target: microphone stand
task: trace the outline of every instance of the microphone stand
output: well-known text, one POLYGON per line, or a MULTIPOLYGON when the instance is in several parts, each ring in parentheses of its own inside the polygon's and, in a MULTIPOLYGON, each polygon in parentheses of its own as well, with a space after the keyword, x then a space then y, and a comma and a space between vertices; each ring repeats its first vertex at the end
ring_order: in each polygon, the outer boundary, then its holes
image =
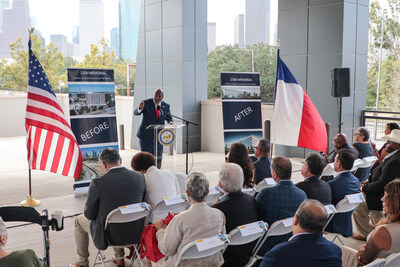
POLYGON ((192 124, 196 126, 199 126, 199 124, 191 121, 169 113, 163 111, 159 105, 157 108, 161 113, 172 117, 182 121, 186 124, 186 154, 186 173, 188 176, 188 159, 189 141, 188 139, 189 135, 189 125, 192 124))

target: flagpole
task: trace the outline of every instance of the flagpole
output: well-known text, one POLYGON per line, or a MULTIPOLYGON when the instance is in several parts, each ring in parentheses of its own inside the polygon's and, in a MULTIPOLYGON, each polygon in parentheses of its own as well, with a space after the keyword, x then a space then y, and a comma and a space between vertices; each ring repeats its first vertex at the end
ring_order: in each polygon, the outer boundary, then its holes
MULTIPOLYGON (((274 106, 275 104, 276 88, 277 84, 278 70, 278 61, 277 63, 276 74, 276 78, 274 92, 274 106)), ((279 38, 277 41, 277 58, 279 57, 279 53, 281 41, 279 38)), ((270 157, 272 158, 273 153, 274 145, 273 143, 270 143, 270 157)), ((271 120, 271 128, 273 127, 272 122, 271 120)), ((270 130, 271 132, 271 129, 270 130)))
MULTIPOLYGON (((32 191, 31 174, 31 159, 32 153, 29 153, 30 157, 29 156, 28 162, 29 170, 28 168, 29 186, 29 195, 28 195, 26 200, 25 200, 20 203, 21 206, 30 207, 34 207, 40 205, 40 201, 35 199, 32 195, 32 191)), ((34 28, 30 28, 32 29, 28 29, 29 35, 29 40, 31 40, 31 35, 34 30, 34 28)), ((30 142, 30 137, 29 139, 31 132, 29 127, 28 134, 28 142, 30 142)), ((30 149, 32 144, 29 145, 30 149)))

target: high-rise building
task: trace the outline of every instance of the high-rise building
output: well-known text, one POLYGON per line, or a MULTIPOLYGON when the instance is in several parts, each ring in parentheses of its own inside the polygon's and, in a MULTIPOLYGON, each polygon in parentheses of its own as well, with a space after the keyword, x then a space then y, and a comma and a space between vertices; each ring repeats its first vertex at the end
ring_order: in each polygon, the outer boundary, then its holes
POLYGON ((3 9, 11 7, 10 6, 10 0, 0 0, 0 33, 2 30, 2 23, 3 13, 3 9))
POLYGON ((98 45, 99 41, 104 37, 104 5, 103 0, 79 0, 79 33, 80 55, 82 57, 86 56, 85 55, 90 53, 91 44, 98 45))
POLYGON ((29 7, 28 0, 13 0, 12 8, 7 8, 3 10, 2 25, 2 30, 3 30, 0 34, 0 57, 11 57, 10 51, 9 44, 16 41, 18 37, 22 39, 22 44, 27 50, 27 45, 29 37, 27 29, 31 27, 30 20, 30 12, 29 7))
POLYGON ((112 28, 110 31, 110 48, 118 58, 119 55, 119 37, 118 28, 112 28))
POLYGON ((141 0, 119 0, 119 54, 122 58, 126 60, 130 60, 136 62, 137 51, 138 43, 138 39, 140 15, 140 4, 141 0))
POLYGON ((245 38, 244 31, 245 30, 244 25, 244 14, 240 14, 234 18, 234 44, 238 44, 239 48, 243 48, 245 47, 244 38, 245 38))
POLYGON ((55 46, 58 47, 58 51, 65 55, 67 50, 67 38, 65 35, 59 34, 53 34, 55 35, 50 35, 50 41, 55 43, 55 46))
POLYGON ((42 33, 39 29, 39 24, 38 26, 37 20, 35 16, 31 16, 30 19, 31 27, 35 29, 33 33, 34 34, 35 34, 40 38, 42 42, 42 46, 45 47, 45 38, 44 38, 42 33))
POLYGON ((73 26, 72 27, 72 42, 76 44, 79 44, 79 26, 75 25, 73 26))
POLYGON ((214 22, 208 22, 207 25, 207 38, 208 52, 209 52, 215 49, 216 45, 216 23, 214 22))
POLYGON ((269 44, 270 34, 270 0, 246 0, 245 21, 245 45, 253 45, 257 43, 262 42, 269 44))

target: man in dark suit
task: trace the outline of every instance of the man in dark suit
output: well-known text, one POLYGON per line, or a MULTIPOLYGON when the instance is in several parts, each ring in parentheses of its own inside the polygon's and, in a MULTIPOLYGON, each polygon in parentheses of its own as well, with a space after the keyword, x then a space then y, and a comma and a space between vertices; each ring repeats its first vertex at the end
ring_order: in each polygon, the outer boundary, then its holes
POLYGON ((281 243, 265 254, 260 267, 281 267, 296 266, 319 267, 325 266, 334 267, 341 267, 342 263, 341 256, 342 256, 341 249, 335 244, 323 238, 321 234, 327 219, 327 213, 322 204, 315 200, 305 200, 300 206, 296 212, 292 225, 293 235, 288 242, 281 243))
POLYGON ((333 142, 334 146, 336 150, 333 154, 329 161, 327 157, 325 154, 325 158, 327 162, 327 163, 332 162, 334 162, 336 155, 339 150, 346 149, 350 151, 354 154, 356 160, 358 158, 358 154, 355 149, 348 144, 346 135, 343 133, 339 133, 334 137, 333 142))
POLYGON ((365 239, 367 236, 373 229, 371 225, 375 225, 381 217, 382 205, 381 199, 384 194, 384 189, 385 185, 400 176, 400 130, 395 129, 389 134, 384 136, 382 139, 387 141, 386 150, 388 154, 383 161, 372 173, 369 178, 367 183, 363 186, 361 190, 364 194, 366 198, 366 203, 361 203, 356 209, 353 214, 354 220, 359 234, 354 234, 353 237, 357 239, 365 239))
POLYGON ((256 184, 263 180, 265 178, 269 178, 273 176, 271 176, 270 165, 270 160, 269 155, 270 147, 270 143, 269 141, 265 139, 261 139, 257 144, 254 151, 256 160, 252 163, 255 168, 255 173, 254 177, 255 181, 256 184))
MULTIPOLYGON (((218 209, 224 213, 226 220, 226 232, 229 233, 238 226, 258 221, 256 202, 254 198, 250 195, 246 194, 241 191, 243 184, 244 177, 242 168, 238 165, 234 163, 225 163, 219 173, 219 185, 227 195, 223 201, 212 206, 218 209)), ((248 262, 255 245, 255 241, 248 244, 233 246, 229 246, 223 254, 225 267, 232 266, 236 267, 245 266, 248 262)))
MULTIPOLYGON (((75 220, 75 235, 78 257, 78 261, 74 264, 69 265, 76 267, 88 266, 89 262, 88 258, 89 254, 88 248, 89 244, 89 231, 95 245, 98 249, 104 250, 109 246, 104 232, 105 220, 110 211, 122 206, 141 202, 145 199, 146 189, 145 180, 141 173, 129 170, 121 166, 121 159, 117 150, 110 148, 105 148, 98 157, 107 173, 101 177, 92 179, 90 185, 87 199, 84 210, 84 214, 78 216, 75 220)), ((118 228, 122 227, 126 228, 127 233, 132 232, 137 235, 137 240, 139 243, 144 221, 142 224, 119 224, 118 228)), ((124 257, 124 250, 115 248, 115 257, 124 257)), ((108 235, 111 236, 115 228, 107 228, 108 235)), ((117 260, 117 266, 124 266, 124 260, 117 260)))
MULTIPOLYGON (((292 164, 288 158, 280 157, 276 157, 272 160, 271 169, 271 173, 273 178, 277 184, 275 186, 262 189, 256 197, 256 201, 259 218, 271 225, 276 221, 294 216, 297 209, 300 205, 307 197, 303 191, 295 186, 291 180, 292 164)), ((290 234, 286 235, 280 236, 273 236, 268 238, 258 253, 260 255, 264 255, 266 251, 267 251, 277 244, 287 240, 290 236, 290 234)))
POLYGON ((323 157, 316 153, 309 153, 304 162, 301 169, 301 173, 305 180, 295 185, 306 193, 308 199, 314 199, 320 201, 324 205, 331 204, 332 200, 330 186, 324 181, 319 178, 323 171, 326 165, 325 161, 323 157))
POLYGON ((157 89, 154 94, 154 97, 148 99, 141 102, 139 107, 134 111, 134 115, 142 115, 143 113, 142 121, 137 133, 139 140, 141 151, 148 152, 154 155, 157 159, 157 167, 161 169, 162 154, 163 150, 163 146, 158 142, 157 151, 157 156, 154 147, 154 129, 151 128, 147 129, 148 126, 153 125, 164 125, 166 120, 169 124, 173 122, 172 117, 170 111, 170 105, 163 101, 164 93, 162 89, 157 89))
MULTIPOLYGON (((332 204, 335 205, 345 197, 346 195, 360 193, 360 183, 357 177, 354 176, 350 171, 353 166, 355 158, 353 153, 348 150, 340 150, 337 154, 334 163, 334 169, 337 173, 336 177, 332 180, 328 182, 332 191, 332 204)), ((346 237, 352 236, 352 221, 351 219, 352 211, 348 212, 335 214, 328 226, 327 225, 326 231, 329 232, 342 234, 345 238, 346 237)))

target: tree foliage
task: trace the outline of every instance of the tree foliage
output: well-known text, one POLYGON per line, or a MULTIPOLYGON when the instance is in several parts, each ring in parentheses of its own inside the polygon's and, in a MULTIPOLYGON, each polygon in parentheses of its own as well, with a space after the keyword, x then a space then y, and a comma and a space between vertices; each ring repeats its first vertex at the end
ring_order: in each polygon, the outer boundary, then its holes
POLYGON ((208 54, 208 98, 217 98, 221 97, 221 85, 220 72, 252 72, 252 52, 253 50, 254 64, 254 71, 260 73, 260 77, 261 97, 263 102, 272 103, 274 90, 276 66, 276 48, 263 43, 259 43, 253 46, 249 46, 245 49, 240 49, 238 45, 219 46, 208 54))
MULTIPOLYGON (((20 37, 16 41, 10 44, 11 60, 9 60, 2 58, 0 61, 0 76, 2 87, 16 91, 27 91, 28 85, 28 51, 23 45, 20 37)), ((60 80, 58 73, 60 69, 64 68, 63 55, 58 50, 54 43, 50 43, 44 48, 40 39, 36 34, 32 34, 32 50, 40 62, 47 75, 48 78, 53 88, 57 88, 60 80)))

